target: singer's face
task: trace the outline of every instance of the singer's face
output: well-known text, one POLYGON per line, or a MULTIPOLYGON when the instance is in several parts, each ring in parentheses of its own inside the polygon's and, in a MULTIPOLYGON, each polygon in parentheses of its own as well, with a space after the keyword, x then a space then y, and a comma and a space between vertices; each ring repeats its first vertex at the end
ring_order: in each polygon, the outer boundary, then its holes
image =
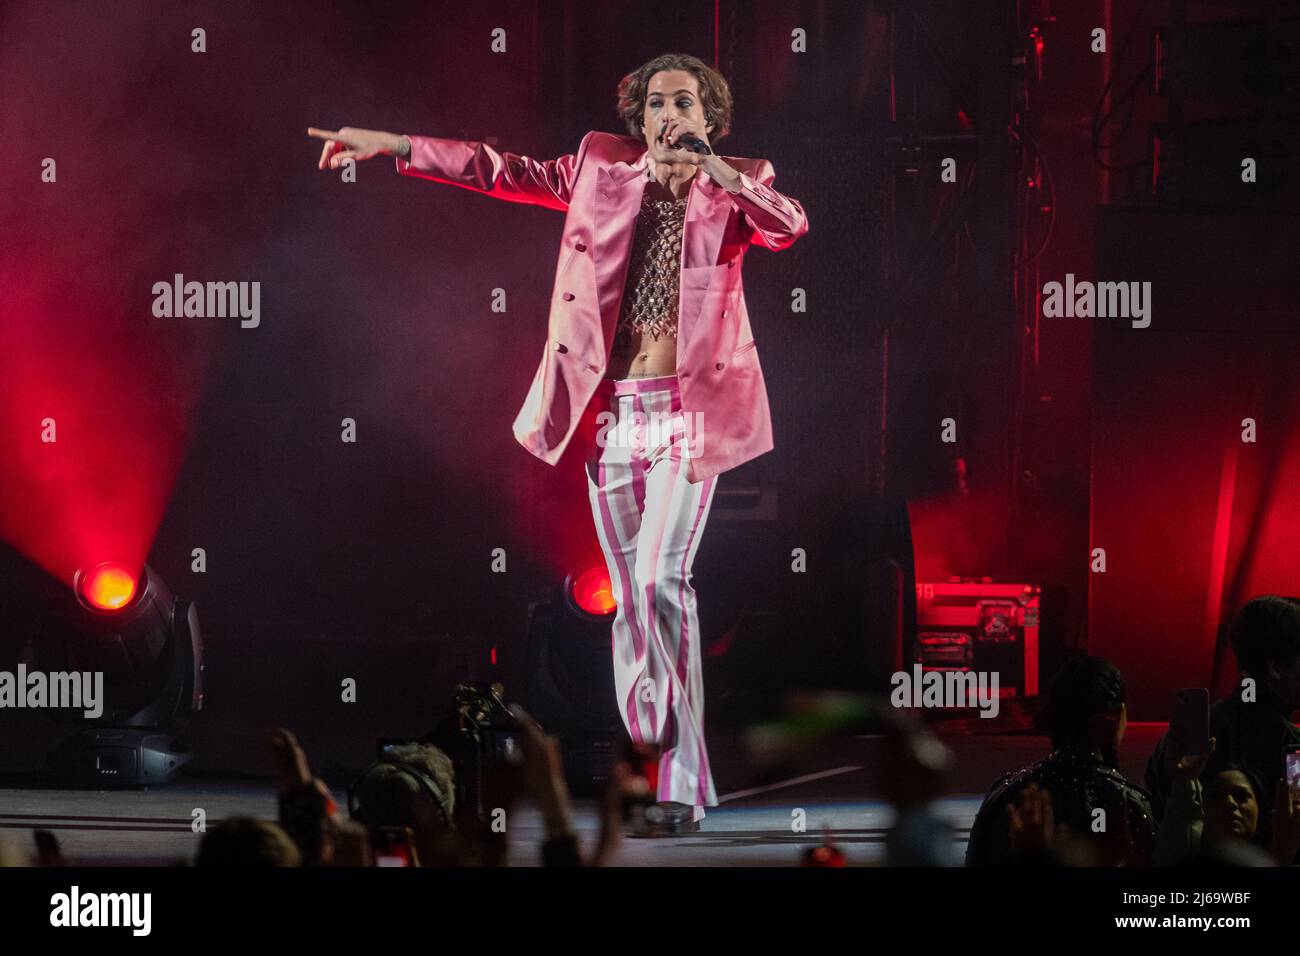
POLYGON ((691 72, 683 70, 659 71, 651 79, 648 85, 643 120, 643 133, 651 158, 660 162, 671 162, 679 160, 683 150, 668 148, 657 139, 667 120, 680 118, 697 121, 708 136, 713 130, 712 125, 705 125, 705 113, 698 91, 698 81, 691 72))

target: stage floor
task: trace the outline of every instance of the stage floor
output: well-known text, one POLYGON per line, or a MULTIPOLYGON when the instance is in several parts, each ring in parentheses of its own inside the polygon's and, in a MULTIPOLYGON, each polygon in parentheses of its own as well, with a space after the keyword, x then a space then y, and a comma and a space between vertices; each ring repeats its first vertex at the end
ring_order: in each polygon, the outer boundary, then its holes
MULTIPOLYGON (((721 787, 718 807, 709 809, 698 833, 673 838, 623 840, 616 863, 630 866, 785 866, 797 864, 803 850, 820 842, 823 828, 829 828, 850 865, 879 865, 884 860, 884 838, 894 813, 879 797, 873 758, 881 738, 866 736, 828 742, 802 757, 798 772, 782 779, 726 789, 725 783, 746 784, 743 768, 725 766, 725 755, 736 750, 710 742, 721 787), (807 833, 791 833, 792 808, 806 809, 807 833)), ((165 865, 192 860, 200 837, 190 829, 193 809, 204 809, 208 823, 241 814, 273 821, 277 812, 274 780, 183 777, 170 786, 128 791, 59 790, 8 782, 0 788, 0 838, 30 849, 35 828, 55 832, 69 860, 90 865, 165 865)), ((1045 755, 1048 741, 1031 735, 944 736, 958 758, 951 793, 937 807, 955 828, 956 849, 963 854, 970 824, 989 784, 999 775, 1045 755)), ((543 831, 541 817, 526 800, 515 811, 509 830, 511 866, 537 866, 543 831)), ((1132 780, 1141 781, 1142 766, 1164 725, 1132 725, 1122 751, 1122 771, 1132 780)), ((600 825, 593 801, 576 800, 573 822, 584 847, 594 847, 600 825)), ((336 796, 345 806, 346 794, 336 786, 336 796)))
MULTIPOLYGON (((274 820, 275 798, 272 786, 189 781, 143 793, 0 790, 0 830, 9 841, 31 848, 31 830, 41 828, 54 831, 70 860, 89 865, 165 865, 194 858, 200 836, 190 830, 191 809, 202 806, 210 822, 229 816, 248 815, 274 820)), ((752 798, 724 799, 721 807, 711 808, 698 833, 671 838, 623 840, 617 865, 694 866, 782 866, 796 863, 803 849, 819 842, 822 827, 830 827, 851 865, 883 863, 883 839, 893 813, 887 804, 776 800, 752 798), (793 805, 806 808, 809 833, 794 834, 789 827, 793 805)), ((516 809, 509 828, 511 866, 539 866, 539 846, 544 836, 540 814, 529 804, 516 809)), ((593 801, 574 801, 574 827, 584 848, 595 848, 600 823, 593 801)), ((945 799, 943 809, 960 828, 958 844, 964 853, 966 832, 979 804, 979 797, 945 799)))

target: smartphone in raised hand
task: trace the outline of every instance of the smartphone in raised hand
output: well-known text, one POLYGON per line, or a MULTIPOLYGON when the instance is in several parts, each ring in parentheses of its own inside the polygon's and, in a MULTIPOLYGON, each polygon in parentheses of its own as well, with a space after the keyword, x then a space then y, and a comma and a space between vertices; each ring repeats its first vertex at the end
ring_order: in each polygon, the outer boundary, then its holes
POLYGON ((1208 688, 1184 688, 1177 691, 1175 714, 1171 730, 1180 743, 1185 754, 1191 756, 1202 756, 1210 753, 1210 701, 1208 688))
POLYGON ((1284 746, 1284 774, 1289 791, 1293 796, 1300 793, 1300 744, 1289 744, 1284 746))

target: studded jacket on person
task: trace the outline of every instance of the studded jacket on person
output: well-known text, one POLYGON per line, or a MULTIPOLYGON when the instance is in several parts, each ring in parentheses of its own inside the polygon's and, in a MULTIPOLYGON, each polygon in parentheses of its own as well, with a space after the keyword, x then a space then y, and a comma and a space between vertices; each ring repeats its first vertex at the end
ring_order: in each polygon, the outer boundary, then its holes
POLYGON ((966 854, 966 865, 1002 865, 1015 863, 1011 853, 1007 806, 1017 801, 1022 791, 1031 784, 1051 793, 1054 822, 1066 824, 1072 836, 1094 841, 1100 857, 1115 865, 1150 866, 1155 840, 1155 825, 1148 792, 1105 764, 1097 755, 1078 748, 1060 748, 1036 764, 1005 775, 995 782, 977 814, 966 854), (1097 832, 1099 820, 1104 830, 1097 832))

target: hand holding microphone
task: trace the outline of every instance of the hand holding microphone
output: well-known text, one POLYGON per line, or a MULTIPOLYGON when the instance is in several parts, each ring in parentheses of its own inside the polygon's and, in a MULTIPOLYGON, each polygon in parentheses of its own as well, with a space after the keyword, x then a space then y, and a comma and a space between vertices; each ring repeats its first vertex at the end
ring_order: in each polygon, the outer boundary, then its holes
POLYGON ((673 149, 682 149, 701 156, 711 155, 712 151, 705 137, 705 133, 698 122, 687 119, 678 118, 665 121, 659 137, 661 142, 673 149))

